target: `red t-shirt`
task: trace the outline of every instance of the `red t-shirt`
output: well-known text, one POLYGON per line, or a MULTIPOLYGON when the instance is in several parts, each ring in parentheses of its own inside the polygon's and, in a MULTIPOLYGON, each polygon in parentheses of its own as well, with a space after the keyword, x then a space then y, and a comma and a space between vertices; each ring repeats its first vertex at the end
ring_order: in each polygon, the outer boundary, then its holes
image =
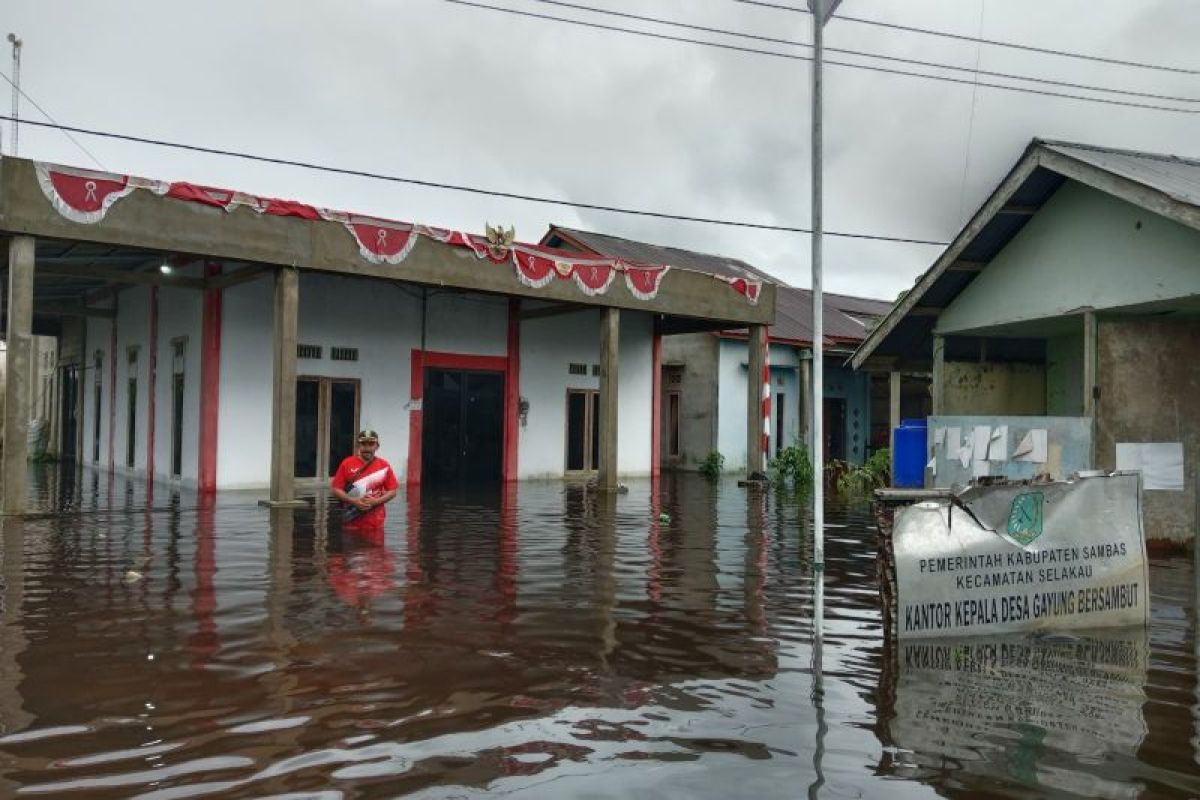
MULTIPOLYGON (((342 489, 352 497, 381 497, 387 492, 396 490, 400 487, 397 478, 390 465, 384 459, 377 457, 368 464, 355 454, 342 461, 331 482, 332 486, 342 489)), ((361 527, 374 526, 382 526, 386 518, 386 506, 381 504, 366 512, 360 512, 349 506, 345 507, 351 513, 342 524, 361 527)))

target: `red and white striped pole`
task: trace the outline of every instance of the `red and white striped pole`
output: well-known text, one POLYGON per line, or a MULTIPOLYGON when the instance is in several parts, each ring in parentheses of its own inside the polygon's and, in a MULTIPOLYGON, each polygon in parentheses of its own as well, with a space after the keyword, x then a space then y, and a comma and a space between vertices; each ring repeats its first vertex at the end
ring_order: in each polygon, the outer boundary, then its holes
POLYGON ((762 462, 759 469, 765 471, 769 462, 771 421, 771 394, 769 352, 770 342, 769 335, 764 337, 763 346, 764 350, 763 359, 763 366, 761 378, 762 384, 762 396, 761 407, 763 420, 762 437, 762 462))

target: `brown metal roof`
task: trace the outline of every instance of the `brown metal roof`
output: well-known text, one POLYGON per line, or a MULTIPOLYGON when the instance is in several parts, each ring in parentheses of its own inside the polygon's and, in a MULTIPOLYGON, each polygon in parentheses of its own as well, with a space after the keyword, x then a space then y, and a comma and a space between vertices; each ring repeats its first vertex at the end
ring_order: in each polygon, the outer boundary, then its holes
MULTIPOLYGON (((742 277, 772 283, 777 286, 775 323, 768 328, 769 338, 796 342, 808 345, 812 344, 812 295, 810 290, 790 286, 772 275, 741 260, 683 249, 646 243, 610 235, 552 225, 541 241, 542 245, 579 250, 600 256, 667 265, 731 277, 742 277)), ((870 323, 888 312, 892 302, 837 294, 823 293, 824 330, 826 345, 843 344, 856 345, 867 337, 870 323)))

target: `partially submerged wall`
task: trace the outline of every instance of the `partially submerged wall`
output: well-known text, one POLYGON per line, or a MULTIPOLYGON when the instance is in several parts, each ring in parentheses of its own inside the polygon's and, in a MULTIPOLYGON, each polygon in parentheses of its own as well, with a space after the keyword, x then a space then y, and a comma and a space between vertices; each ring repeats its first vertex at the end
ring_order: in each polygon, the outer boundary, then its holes
POLYGON ((942 415, 1046 415, 1046 374, 1044 366, 1038 364, 947 361, 944 366, 942 415))
MULTIPOLYGON (((717 376, 719 339, 710 333, 663 336, 662 361, 664 368, 676 368, 680 375, 680 383, 676 386, 663 385, 663 408, 667 406, 667 393, 676 390, 680 391, 679 435, 679 453, 677 457, 670 457, 665 441, 661 452, 663 465, 682 470, 695 470, 710 452, 717 449, 717 416, 719 383, 717 376)), ((668 435, 664 416, 663 435, 668 435)))
POLYGON ((1117 443, 1183 443, 1183 491, 1146 490, 1144 524, 1147 539, 1181 544, 1193 541, 1197 530, 1197 490, 1200 437, 1200 320, 1102 319, 1098 320, 1098 382, 1101 391, 1097 407, 1097 468, 1115 469, 1117 443))

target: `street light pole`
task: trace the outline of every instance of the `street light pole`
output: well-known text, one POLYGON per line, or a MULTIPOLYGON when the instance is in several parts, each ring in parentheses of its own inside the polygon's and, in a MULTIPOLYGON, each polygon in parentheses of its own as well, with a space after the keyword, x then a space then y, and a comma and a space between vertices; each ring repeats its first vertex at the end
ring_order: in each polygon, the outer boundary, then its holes
POLYGON ((823 28, 841 0, 807 0, 813 15, 813 46, 811 106, 811 211, 812 219, 811 248, 813 338, 811 423, 814 476, 813 487, 813 528, 814 542, 813 567, 815 571, 824 571, 824 506, 823 357, 823 289, 822 285, 823 193, 823 28))
POLYGON ((11 123, 12 127, 11 136, 11 155, 18 156, 19 116, 20 76, 21 58, 21 49, 24 43, 16 34, 10 32, 7 36, 7 41, 12 45, 12 98, 11 123))

